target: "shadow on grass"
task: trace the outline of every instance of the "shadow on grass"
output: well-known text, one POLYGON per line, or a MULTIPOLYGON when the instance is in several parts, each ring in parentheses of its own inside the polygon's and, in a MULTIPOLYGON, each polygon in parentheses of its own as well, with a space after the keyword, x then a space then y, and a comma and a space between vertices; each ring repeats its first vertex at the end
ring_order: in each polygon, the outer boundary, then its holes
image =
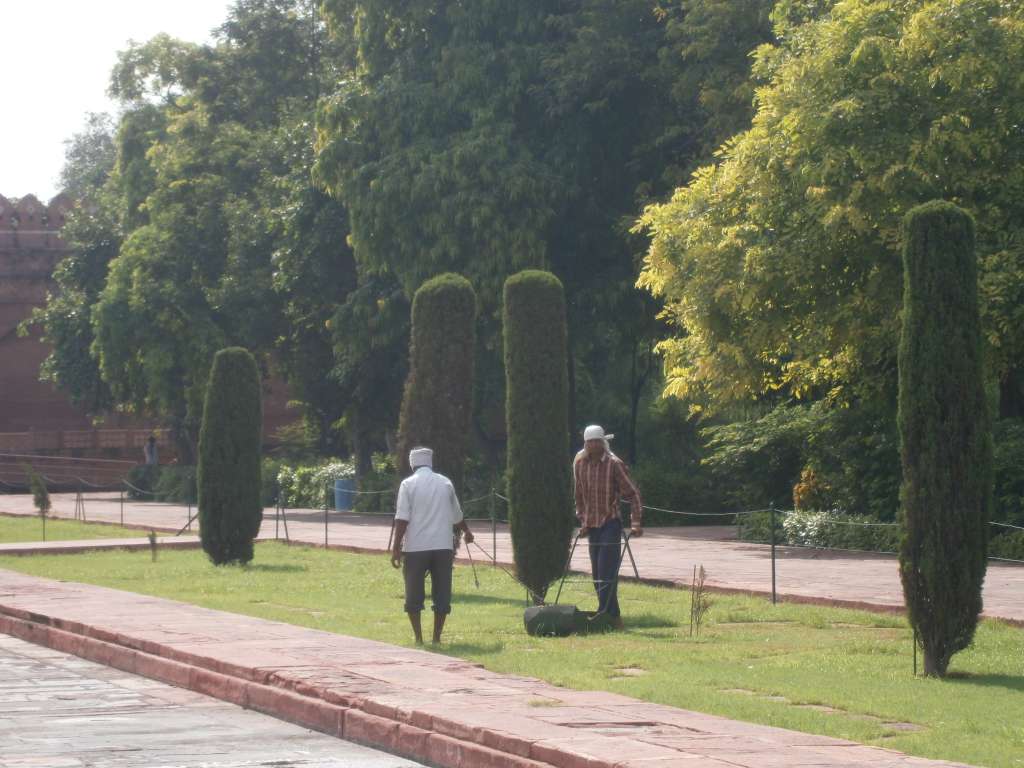
POLYGON ((500 597, 472 592, 463 592, 452 596, 452 600, 453 604, 490 604, 514 606, 519 608, 524 611, 527 603, 522 599, 500 597))
POLYGON ((985 674, 973 674, 965 672, 952 672, 947 675, 946 681, 954 684, 1004 688, 1010 690, 1024 692, 1024 676, 985 674))
POLYGON ((625 615, 625 624, 627 629, 645 629, 676 628, 681 625, 677 622, 672 621, 664 617, 649 613, 643 613, 633 616, 625 615))
POLYGON ((428 645, 426 649, 435 650, 453 656, 462 656, 466 654, 496 654, 505 651, 505 644, 499 641, 486 643, 458 642, 449 643, 443 642, 440 647, 432 648, 428 645))
POLYGON ((250 571, 274 573, 291 573, 304 572, 308 571, 308 567, 304 565, 286 564, 267 564, 258 563, 254 564, 249 564, 245 569, 250 571))

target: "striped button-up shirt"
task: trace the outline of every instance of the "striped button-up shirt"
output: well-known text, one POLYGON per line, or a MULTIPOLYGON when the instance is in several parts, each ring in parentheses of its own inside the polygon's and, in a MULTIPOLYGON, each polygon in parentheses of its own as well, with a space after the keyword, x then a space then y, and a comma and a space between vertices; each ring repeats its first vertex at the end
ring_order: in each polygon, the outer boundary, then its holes
POLYGON ((627 467, 621 460, 605 451, 599 459, 595 460, 588 457, 585 451, 580 451, 574 463, 576 515, 585 528, 598 528, 613 517, 620 518, 619 499, 629 500, 631 507, 631 524, 636 527, 642 525, 642 504, 639 491, 629 475, 627 467))

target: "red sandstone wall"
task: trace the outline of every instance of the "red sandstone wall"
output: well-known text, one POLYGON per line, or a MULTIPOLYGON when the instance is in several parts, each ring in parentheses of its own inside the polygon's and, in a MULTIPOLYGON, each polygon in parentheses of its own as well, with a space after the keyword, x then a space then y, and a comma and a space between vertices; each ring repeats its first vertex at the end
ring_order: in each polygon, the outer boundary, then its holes
MULTIPOLYGON (((67 249, 58 232, 72 203, 65 195, 58 195, 46 206, 31 194, 12 202, 0 194, 0 433, 49 432, 91 430, 92 424, 84 412, 73 406, 67 397, 49 384, 38 381, 39 367, 49 352, 48 346, 41 342, 37 331, 24 338, 17 335, 17 325, 31 313, 32 308, 44 304, 54 268, 67 249)), ((286 408, 289 396, 284 382, 274 379, 268 382, 264 402, 264 436, 269 439, 279 427, 296 419, 299 414, 286 408)), ((147 429, 153 426, 112 414, 105 419, 105 427, 147 429)), ((3 446, 15 438, 0 439, 0 453, 5 452, 3 446)), ((126 458, 136 459, 135 449, 128 449, 126 458)))

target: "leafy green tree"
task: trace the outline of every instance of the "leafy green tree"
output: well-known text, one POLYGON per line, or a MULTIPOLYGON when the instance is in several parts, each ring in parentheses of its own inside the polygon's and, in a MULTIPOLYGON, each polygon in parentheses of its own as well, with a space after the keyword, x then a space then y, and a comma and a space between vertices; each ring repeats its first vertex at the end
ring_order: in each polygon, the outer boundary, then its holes
POLYGON ((235 347, 220 350, 214 358, 204 404, 197 468, 198 504, 201 542, 204 550, 215 565, 250 562, 253 556, 253 544, 262 522, 261 485, 261 387, 259 371, 255 360, 247 350, 235 347))
POLYGON ((542 600, 550 583, 563 572, 572 525, 571 458, 567 425, 568 392, 567 371, 567 347, 564 292, 560 281, 550 273, 529 269, 507 279, 504 294, 505 365, 507 378, 508 482, 509 512, 514 558, 520 580, 527 586, 535 600, 542 600))
POLYGON ((717 164, 702 169, 665 204, 649 207, 640 224, 653 238, 639 284, 662 299, 676 334, 661 346, 666 359, 666 393, 683 397, 707 411, 771 395, 847 403, 881 396, 896 378, 895 353, 900 302, 899 222, 906 211, 929 198, 951 199, 975 214, 978 225, 983 325, 993 376, 1006 380, 1024 367, 1017 297, 1021 290, 1024 146, 1009 127, 1024 119, 1024 83, 1015 75, 1024 65, 1024 9, 998 0, 919 0, 897 3, 846 0, 810 22, 778 28, 779 43, 758 49, 754 74, 764 80, 752 128, 722 146, 717 164))
POLYGON ((448 273, 429 279, 417 290, 413 300, 410 351, 410 367, 401 408, 397 465, 403 475, 410 471, 408 455, 410 449, 418 445, 429 446, 434 452, 434 467, 451 479, 457 491, 462 491, 464 468, 471 425, 477 301, 475 292, 468 280, 458 275, 448 273))
POLYGON ((973 220, 965 211, 946 201, 933 201, 912 209, 905 219, 904 272, 904 300, 899 355, 899 418, 903 479, 901 497, 905 528, 900 550, 900 569, 910 621, 920 636, 926 675, 945 676, 952 655, 970 645, 982 610, 982 588, 987 562, 987 545, 992 496, 992 449, 984 381, 973 220))
POLYGON ((340 387, 344 426, 355 454, 357 475, 361 478, 372 473, 372 457, 375 452, 391 452, 408 368, 410 303, 396 280, 386 274, 363 278, 361 285, 347 295, 330 320, 334 354, 334 364, 329 377, 340 387))

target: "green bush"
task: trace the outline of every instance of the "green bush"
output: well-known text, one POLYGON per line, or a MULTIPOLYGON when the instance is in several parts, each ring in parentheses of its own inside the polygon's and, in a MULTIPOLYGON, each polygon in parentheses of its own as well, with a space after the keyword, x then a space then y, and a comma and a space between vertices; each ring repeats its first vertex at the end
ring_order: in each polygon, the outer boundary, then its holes
POLYGON ((400 412, 397 465, 402 476, 409 474, 408 453, 414 446, 428 446, 434 451, 433 468, 449 478, 458 492, 462 494, 467 443, 470 432, 472 411, 476 314, 476 294, 468 281, 460 275, 443 274, 426 281, 416 292, 412 307, 412 326, 410 342, 410 365, 400 412))
POLYGON ((247 563, 253 558, 253 543, 262 522, 261 489, 261 383, 256 361, 246 349, 236 347, 221 350, 215 355, 206 392, 199 446, 199 460, 197 469, 200 534, 203 549, 214 564, 247 563))
POLYGON ((127 482, 126 495, 130 498, 135 500, 150 501, 154 499, 154 491, 162 468, 158 465, 151 465, 141 464, 131 468, 126 477, 127 482))
POLYGON ((354 511, 365 514, 373 514, 394 513, 396 498, 395 492, 400 480, 395 465, 395 459, 391 454, 378 453, 373 455, 371 471, 363 475, 359 480, 359 491, 363 492, 356 496, 354 511))
POLYGON ((573 521, 571 461, 568 422, 567 336, 564 292, 561 282, 550 273, 530 269, 508 278, 504 287, 504 348, 507 389, 506 413, 508 441, 507 474, 510 522, 514 557, 518 575, 536 599, 543 598, 550 583, 561 575, 565 564, 573 521))
POLYGON ((264 508, 275 506, 278 500, 278 476, 285 463, 281 460, 268 457, 264 457, 262 461, 261 470, 261 503, 264 508))
POLYGON ((280 500, 286 508, 322 509, 326 503, 329 509, 334 507, 334 480, 355 477, 355 470, 351 461, 332 460, 314 465, 291 466, 282 463, 278 464, 277 484, 280 490, 280 500))
POLYGON ((994 499, 993 520, 1024 526, 1024 420, 1016 419, 1003 419, 996 422, 993 429, 994 452, 993 457, 994 481, 994 499))
POLYGON ((993 536, 989 542, 989 555, 993 557, 1012 560, 1024 561, 1024 531, 1013 531, 993 536))
POLYGON ((156 482, 154 486, 155 499, 160 502, 184 504, 195 504, 198 498, 196 482, 196 467, 184 465, 165 465, 160 467, 156 482))
POLYGON ((992 494, 992 445, 984 383, 973 218, 952 203, 934 201, 912 209, 904 219, 904 297, 898 357, 899 378, 898 419, 903 480, 900 493, 905 529, 900 551, 901 574, 910 621, 918 633, 924 653, 925 675, 944 676, 953 653, 970 646, 982 607, 981 593, 987 562, 987 544, 992 494))

